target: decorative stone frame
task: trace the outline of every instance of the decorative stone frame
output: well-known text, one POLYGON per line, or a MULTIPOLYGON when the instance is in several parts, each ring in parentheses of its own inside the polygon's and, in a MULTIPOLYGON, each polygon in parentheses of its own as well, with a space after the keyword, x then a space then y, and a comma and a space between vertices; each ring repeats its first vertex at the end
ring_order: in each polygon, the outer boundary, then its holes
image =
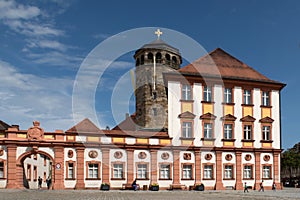
POLYGON ((76 161, 69 160, 69 161, 64 162, 66 163, 65 167, 66 171, 65 169, 66 173, 65 180, 75 180, 76 178, 76 161), (73 177, 69 177, 69 172, 68 174, 69 168, 69 164, 73 163, 71 164, 73 164, 73 177))
POLYGON ((223 180, 235 180, 235 165, 231 163, 224 163, 223 166, 223 180), (225 178, 225 167, 227 166, 231 166, 232 168, 232 177, 230 178, 225 178))
POLYGON ((3 159, 0 159, 0 163, 3 163, 3 177, 0 177, 0 180, 2 180, 6 179, 7 175, 7 167, 6 163, 7 161, 3 159))
POLYGON ((272 180, 273 178, 273 173, 272 175, 273 169, 272 168, 272 164, 262 164, 261 170, 261 174, 262 180, 272 180), (270 177, 268 178, 264 178, 263 175, 263 167, 266 167, 264 166, 270 167, 270 177))
POLYGON ((126 172, 125 168, 126 164, 125 162, 115 161, 116 162, 111 162, 111 180, 126 180, 126 176, 125 178, 126 173, 124 172, 126 172), (117 178, 113 177, 114 175, 114 164, 117 164, 122 165, 122 170, 123 168, 122 173, 122 178, 117 178))
POLYGON ((159 167, 159 173, 158 177, 159 175, 159 180, 172 180, 173 175, 172 171, 173 173, 173 166, 171 162, 160 162, 162 163, 158 163, 159 167), (169 176, 170 176, 169 179, 166 179, 161 177, 161 172, 160 174, 161 170, 161 166, 163 165, 169 165, 170 169, 169 176))
POLYGON ((194 170, 194 163, 181 163, 181 180, 194 180, 195 173, 194 170), (184 166, 191 166, 191 174, 192 172, 191 177, 192 178, 183 178, 183 170, 184 166))
POLYGON ((149 172, 150 174, 149 166, 149 162, 137 162, 135 163, 136 169, 135 167, 136 171, 135 174, 137 175, 135 176, 137 180, 149 180, 150 175, 149 172), (141 165, 139 164, 146 165, 146 178, 138 178, 138 165, 141 165))
POLYGON ((202 166, 202 176, 203 178, 201 179, 206 180, 215 180, 215 164, 213 163, 203 163, 202 166), (210 178, 205 178, 204 176, 204 172, 205 166, 211 166, 212 168, 212 177, 210 178))
POLYGON ((86 176, 85 180, 101 180, 101 163, 100 161, 96 161, 92 160, 93 161, 86 161, 86 176), (97 164, 98 166, 98 177, 96 178, 89 178, 88 175, 89 168, 88 165, 91 164, 97 164))
MULTIPOLYGON (((254 170, 255 172, 254 166, 256 165, 252 164, 246 163, 248 164, 243 164, 243 172, 242 176, 244 180, 254 180, 254 170), (245 166, 251 166, 252 170, 251 171, 251 178, 246 178, 244 175, 245 166)), ((247 155, 249 155, 248 153, 247 155)))

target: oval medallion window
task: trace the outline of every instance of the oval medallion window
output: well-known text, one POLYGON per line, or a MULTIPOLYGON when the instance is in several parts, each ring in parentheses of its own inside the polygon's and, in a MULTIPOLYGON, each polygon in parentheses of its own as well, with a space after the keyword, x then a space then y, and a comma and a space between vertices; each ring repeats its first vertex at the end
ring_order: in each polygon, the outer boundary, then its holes
POLYGON ((184 160, 191 160, 191 153, 184 153, 183 156, 184 160))
POLYGON ((231 161, 232 159, 232 155, 231 154, 227 154, 225 157, 225 158, 227 161, 231 161))
POLYGON ((161 157, 163 160, 167 160, 169 157, 169 153, 165 152, 163 153, 162 153, 161 157))
POLYGON ((144 152, 140 152, 138 155, 138 158, 141 159, 145 159, 147 156, 148 155, 144 152))
POLYGON ((98 156, 98 152, 94 150, 93 150, 91 151, 90 151, 88 155, 89 155, 90 158, 96 158, 98 156))
POLYGON ((205 157, 206 160, 211 160, 212 158, 212 154, 206 154, 205 157))
POLYGON ((253 157, 249 154, 247 154, 246 153, 245 158, 246 161, 250 161, 252 158, 253 157))
POLYGON ((117 159, 119 159, 123 157, 123 155, 121 151, 117 151, 114 153, 114 157, 117 159))
POLYGON ((74 151, 70 150, 68 152, 68 158, 72 158, 73 156, 73 152, 74 151))
POLYGON ((269 155, 265 155, 263 158, 263 160, 267 162, 268 161, 270 160, 270 156, 269 155))

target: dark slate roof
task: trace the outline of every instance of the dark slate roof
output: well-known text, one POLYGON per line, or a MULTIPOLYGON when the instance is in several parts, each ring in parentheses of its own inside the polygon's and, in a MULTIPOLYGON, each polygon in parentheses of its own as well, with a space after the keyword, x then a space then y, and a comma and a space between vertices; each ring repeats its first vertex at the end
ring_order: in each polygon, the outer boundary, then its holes
POLYGON ((11 127, 11 126, 4 122, 0 120, 0 131, 2 131, 6 130, 11 127))
POLYGON ((178 55, 180 54, 179 49, 175 48, 168 44, 164 41, 160 39, 158 39, 153 41, 150 43, 146 44, 140 48, 143 49, 159 49, 169 51, 174 53, 178 55))

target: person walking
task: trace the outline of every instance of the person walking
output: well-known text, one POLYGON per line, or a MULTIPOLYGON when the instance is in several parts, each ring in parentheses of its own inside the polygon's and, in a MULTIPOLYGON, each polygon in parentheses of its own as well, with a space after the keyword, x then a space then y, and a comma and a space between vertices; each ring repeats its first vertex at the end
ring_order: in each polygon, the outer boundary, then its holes
POLYGON ((46 179, 47 188, 49 191, 51 184, 51 180, 50 176, 46 179))
POLYGON ((245 181, 244 190, 244 194, 246 191, 249 192, 248 189, 247 183, 245 181))
POLYGON ((41 189, 42 187, 42 179, 39 175, 38 182, 38 189, 41 189))
POLYGON ((260 184, 260 186, 259 193, 260 191, 264 192, 263 179, 260 184))
POLYGON ((137 186, 136 179, 135 179, 132 184, 132 186, 135 192, 137 190, 137 186))
POLYGON ((276 191, 276 185, 275 180, 272 185, 272 190, 275 191, 276 191))

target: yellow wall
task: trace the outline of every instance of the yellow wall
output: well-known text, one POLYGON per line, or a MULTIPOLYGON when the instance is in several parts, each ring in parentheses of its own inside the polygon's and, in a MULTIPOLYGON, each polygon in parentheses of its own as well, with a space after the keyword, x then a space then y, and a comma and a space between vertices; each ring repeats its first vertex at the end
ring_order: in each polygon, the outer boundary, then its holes
POLYGON ((192 113, 193 113, 192 108, 192 103, 183 102, 182 105, 182 113, 186 112, 187 111, 191 112, 192 113))
POLYGON ((16 135, 18 136, 16 137, 21 138, 27 138, 27 134, 24 134, 20 133, 16 135))
POLYGON ((229 114, 234 115, 233 112, 233 110, 234 106, 232 105, 225 105, 224 108, 224 115, 228 115, 229 114))
POLYGON ((234 146, 234 142, 227 141, 222 144, 225 146, 234 146))
POLYGON ((182 140, 182 145, 193 145, 193 141, 191 140, 182 140))
POLYGON ((262 118, 269 117, 271 117, 271 108, 262 108, 262 118))
POLYGON ((89 136, 87 138, 88 141, 95 142, 99 142, 99 137, 89 136))
POLYGON ((124 138, 115 138, 114 136, 113 141, 115 143, 124 143, 124 138))
POLYGON ((244 105, 243 110, 243 117, 248 116, 246 115, 252 116, 252 115, 253 111, 252 113, 253 108, 251 107, 246 106, 246 108, 244 105))
POLYGON ((164 145, 169 144, 170 144, 170 140, 168 139, 160 139, 160 144, 164 145))
POLYGON ((204 115, 205 113, 209 113, 213 114, 213 104, 203 104, 203 111, 204 115))
POLYGON ((142 138, 137 138, 136 141, 138 143, 148 144, 148 139, 142 138))

